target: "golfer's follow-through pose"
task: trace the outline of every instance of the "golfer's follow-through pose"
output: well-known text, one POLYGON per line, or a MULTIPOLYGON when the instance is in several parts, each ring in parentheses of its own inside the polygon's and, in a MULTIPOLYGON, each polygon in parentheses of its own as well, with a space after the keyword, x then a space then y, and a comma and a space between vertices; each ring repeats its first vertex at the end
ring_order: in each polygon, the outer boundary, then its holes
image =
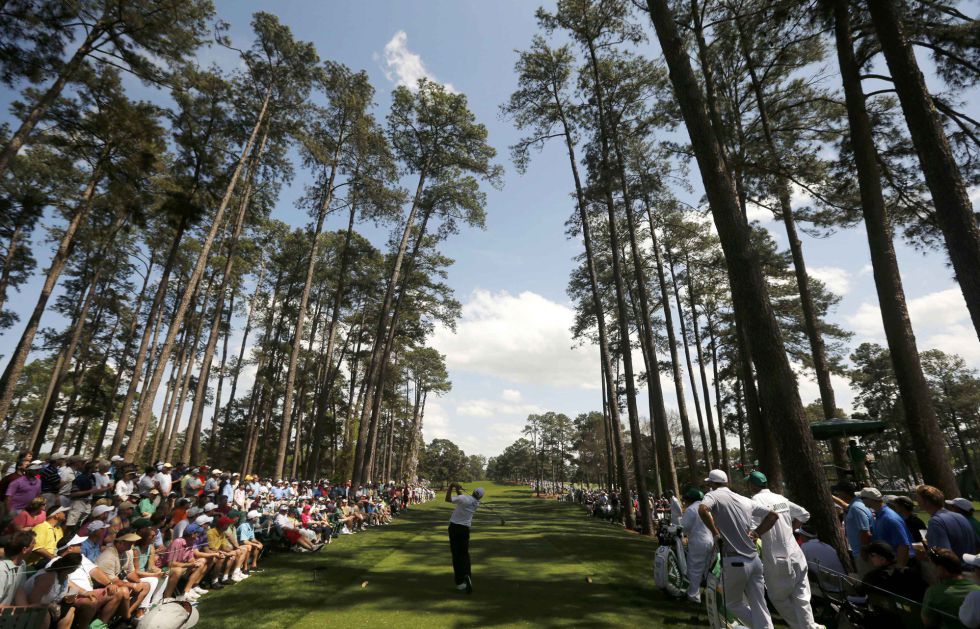
POLYGON ((484 494, 484 490, 480 488, 475 489, 471 496, 462 494, 463 489, 457 482, 448 487, 445 500, 456 505, 450 520, 448 531, 456 586, 458 590, 472 593, 471 567, 469 552, 469 538, 472 519, 484 494), (454 488, 457 495, 452 495, 454 488))

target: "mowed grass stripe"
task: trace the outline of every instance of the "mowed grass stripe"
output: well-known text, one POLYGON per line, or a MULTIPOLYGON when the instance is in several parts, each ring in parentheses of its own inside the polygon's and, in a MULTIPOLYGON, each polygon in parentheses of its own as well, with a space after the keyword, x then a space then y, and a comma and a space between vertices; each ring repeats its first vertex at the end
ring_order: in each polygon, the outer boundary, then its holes
POLYGON ((202 598, 200 627, 314 627, 342 625, 392 627, 495 627, 624 626, 625 622, 652 627, 704 627, 705 621, 694 608, 664 599, 652 585, 652 565, 656 542, 586 517, 578 506, 534 498, 527 488, 484 483, 488 501, 505 517, 504 527, 487 510, 477 514, 471 540, 475 594, 468 596, 454 589, 446 528, 451 509, 438 495, 436 501, 411 510, 392 525, 352 536, 343 536, 317 554, 288 554, 269 558, 266 572, 232 587, 202 598), (314 584, 312 577, 313 566, 323 567, 314 584))

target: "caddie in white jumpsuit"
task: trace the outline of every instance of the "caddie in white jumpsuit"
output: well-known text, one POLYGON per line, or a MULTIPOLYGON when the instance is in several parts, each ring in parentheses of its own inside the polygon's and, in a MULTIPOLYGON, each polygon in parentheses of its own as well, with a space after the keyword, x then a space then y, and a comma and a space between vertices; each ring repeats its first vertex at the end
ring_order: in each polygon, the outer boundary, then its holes
MULTIPOLYGON (((778 515, 778 520, 768 531, 761 535, 762 557, 766 587, 770 600, 779 614, 792 629, 816 629, 822 626, 815 623, 810 601, 811 595, 807 571, 807 559, 795 539, 793 532, 799 525, 808 521, 811 516, 806 509, 767 489, 767 477, 759 471, 753 471, 746 479, 755 502, 778 515)), ((759 525, 759 519, 754 517, 754 524, 759 525)))
POLYGON ((701 520, 698 511, 703 495, 697 488, 691 488, 684 493, 684 501, 688 505, 682 516, 681 525, 688 538, 687 551, 687 576, 689 583, 687 594, 688 600, 695 603, 701 603, 701 584, 712 559, 714 555, 714 541, 710 532, 701 520))
POLYGON ((706 481, 711 489, 704 497, 698 509, 700 517, 720 547, 722 558, 722 575, 727 609, 752 629, 772 629, 773 625, 765 599, 764 567, 758 555, 755 540, 765 534, 778 520, 777 514, 764 508, 761 504, 734 492, 729 488, 727 474, 721 470, 711 470, 706 481), (761 523, 752 531, 753 518, 761 518, 761 523))

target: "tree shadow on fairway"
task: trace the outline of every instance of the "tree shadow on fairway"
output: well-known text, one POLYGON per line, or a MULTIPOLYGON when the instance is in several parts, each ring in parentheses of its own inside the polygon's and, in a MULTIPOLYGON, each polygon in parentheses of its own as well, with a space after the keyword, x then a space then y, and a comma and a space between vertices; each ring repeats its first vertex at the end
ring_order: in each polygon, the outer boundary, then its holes
POLYGON ((341 538, 318 554, 279 554, 266 563, 269 572, 201 600, 201 627, 309 627, 343 625, 397 627, 496 627, 526 625, 549 627, 567 626, 622 627, 627 625, 701 627, 708 624, 701 610, 665 598, 653 586, 651 572, 656 540, 624 532, 621 528, 587 517, 580 507, 555 501, 529 499, 527 488, 503 488, 491 487, 490 502, 508 522, 502 527, 494 517, 475 520, 471 540, 475 592, 468 596, 454 588, 447 532, 450 505, 431 503, 409 511, 391 526, 341 538), (314 583, 313 568, 320 568, 314 583))

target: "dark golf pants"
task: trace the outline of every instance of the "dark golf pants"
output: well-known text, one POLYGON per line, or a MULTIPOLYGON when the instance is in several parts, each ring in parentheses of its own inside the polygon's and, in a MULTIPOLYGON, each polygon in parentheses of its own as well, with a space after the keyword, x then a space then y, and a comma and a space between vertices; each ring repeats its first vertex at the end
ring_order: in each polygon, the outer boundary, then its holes
POLYGON ((470 527, 450 522, 448 531, 451 551, 452 555, 455 583, 459 585, 465 582, 465 577, 471 574, 471 567, 469 551, 469 547, 470 527))

